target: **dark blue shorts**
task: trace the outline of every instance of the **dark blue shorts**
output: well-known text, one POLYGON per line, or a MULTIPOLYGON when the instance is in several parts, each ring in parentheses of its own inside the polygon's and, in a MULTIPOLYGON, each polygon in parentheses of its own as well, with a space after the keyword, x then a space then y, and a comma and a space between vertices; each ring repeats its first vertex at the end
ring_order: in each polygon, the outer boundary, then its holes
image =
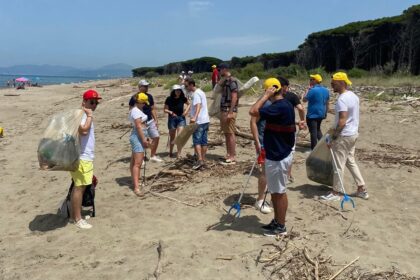
POLYGON ((178 116, 174 117, 172 116, 168 118, 168 129, 170 130, 175 129, 179 127, 185 127, 186 125, 186 121, 185 116, 178 116))
POLYGON ((209 123, 204 123, 206 124, 199 124, 197 128, 193 134, 193 145, 197 145, 206 146, 208 145, 208 135, 209 123))

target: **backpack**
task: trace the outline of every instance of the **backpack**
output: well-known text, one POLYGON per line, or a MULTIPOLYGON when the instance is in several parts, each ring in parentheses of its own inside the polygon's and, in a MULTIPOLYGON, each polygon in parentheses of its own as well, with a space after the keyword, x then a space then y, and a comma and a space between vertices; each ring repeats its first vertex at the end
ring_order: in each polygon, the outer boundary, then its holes
MULTIPOLYGON (((93 175, 92 184, 86 186, 86 188, 83 195, 82 203, 82 207, 92 207, 92 210, 91 217, 95 217, 96 213, 95 209, 95 205, 94 201, 95 197, 95 190, 98 183, 97 177, 93 175)), ((74 187, 74 183, 73 180, 72 180, 68 193, 61 205, 59 211, 62 215, 68 217, 66 218, 70 218, 71 200, 71 194, 74 187)))

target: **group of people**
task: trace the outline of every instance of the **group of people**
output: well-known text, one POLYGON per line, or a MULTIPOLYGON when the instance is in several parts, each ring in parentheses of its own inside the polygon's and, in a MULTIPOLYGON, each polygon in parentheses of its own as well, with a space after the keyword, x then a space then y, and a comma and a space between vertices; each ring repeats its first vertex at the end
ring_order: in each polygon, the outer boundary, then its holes
MULTIPOLYGON (((263 226, 264 234, 268 236, 286 234, 286 215, 288 204, 286 185, 294 179, 292 175, 292 165, 298 130, 309 128, 311 135, 311 150, 315 147, 322 134, 320 129, 322 120, 327 117, 329 98, 329 91, 321 85, 322 79, 321 74, 310 75, 310 88, 303 98, 303 102, 309 102, 306 116, 304 107, 297 95, 289 91, 289 81, 282 77, 266 79, 263 84, 264 94, 250 109, 250 125, 256 149, 256 159, 261 167, 258 183, 258 195, 255 207, 263 213, 274 213, 274 219, 267 225, 263 226), (267 191, 271 194, 272 207, 265 199, 267 191), (298 120, 295 119, 295 109, 298 113, 298 120)), ((206 96, 191 77, 186 77, 181 84, 172 87, 164 105, 164 112, 168 117, 167 124, 169 132, 169 157, 181 157, 181 147, 174 153, 176 135, 187 125, 187 115, 191 124, 196 124, 192 137, 196 161, 192 169, 199 170, 205 167, 208 142, 208 133, 210 121, 206 96)), ((359 114, 359 98, 347 88, 352 84, 344 72, 338 72, 332 76, 331 88, 339 94, 335 107, 335 127, 328 145, 336 156, 338 172, 342 174, 347 165, 357 184, 357 196, 365 199, 369 197, 365 184, 354 158, 356 140, 358 136, 359 114)), ((159 142, 159 124, 154 99, 148 91, 150 83, 142 79, 138 85, 138 93, 132 96, 129 102, 129 119, 133 127, 130 138, 132 152, 130 167, 134 193, 138 196, 144 196, 143 188, 139 185, 140 169, 146 156, 145 151, 150 148, 150 160, 157 162, 163 161, 156 153, 159 142)), ((92 227, 81 215, 81 201, 85 187, 92 183, 94 150, 93 114, 101 98, 97 92, 89 90, 84 93, 82 107, 85 113, 79 128, 81 140, 81 151, 79 168, 71 173, 75 186, 71 196, 72 202, 72 211, 70 221, 80 228, 85 229, 92 227)), ((236 150, 235 125, 239 101, 239 86, 237 80, 232 77, 227 64, 223 63, 219 65, 220 77, 215 85, 221 86, 220 125, 225 137, 226 152, 221 164, 236 164, 236 150)), ((335 173, 333 191, 320 198, 331 201, 340 200, 342 194, 337 175, 335 173)))

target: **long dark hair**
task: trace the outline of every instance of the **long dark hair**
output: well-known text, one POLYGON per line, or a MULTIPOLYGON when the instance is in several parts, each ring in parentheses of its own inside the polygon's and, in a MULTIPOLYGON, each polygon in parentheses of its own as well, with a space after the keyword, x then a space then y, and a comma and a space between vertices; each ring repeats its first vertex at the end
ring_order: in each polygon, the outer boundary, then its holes
POLYGON ((178 98, 185 100, 186 98, 184 93, 182 89, 175 89, 177 90, 172 90, 170 94, 170 96, 173 100, 174 99, 176 98, 176 94, 175 91, 178 90, 181 92, 180 97, 178 98))

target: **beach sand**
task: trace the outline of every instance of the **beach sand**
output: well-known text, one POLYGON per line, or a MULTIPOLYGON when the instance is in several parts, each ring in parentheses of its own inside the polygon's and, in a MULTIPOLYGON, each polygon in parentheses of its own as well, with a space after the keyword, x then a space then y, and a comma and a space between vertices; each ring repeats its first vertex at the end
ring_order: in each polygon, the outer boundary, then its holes
MULTIPOLYGON (((129 158, 131 154, 128 134, 119 139, 127 128, 112 128, 127 123, 128 99, 136 90, 129 81, 111 80, 74 85, 61 85, 32 88, 20 91, 9 89, 0 90, 0 126, 4 128, 4 137, 0 139, 0 279, 152 279, 158 260, 157 245, 161 240, 164 250, 160 279, 265 279, 261 264, 257 266, 255 260, 264 244, 273 243, 274 239, 262 236, 260 226, 271 221, 272 214, 263 215, 250 206, 255 200, 257 178, 253 175, 247 190, 241 215, 234 224, 220 224, 207 231, 207 227, 220 221, 236 198, 254 159, 254 148, 249 140, 240 139, 241 143, 238 147, 238 161, 243 162, 227 174, 210 171, 190 172, 188 181, 177 189, 162 194, 193 204, 200 203, 197 208, 149 195, 144 200, 136 197, 130 188, 129 158), (80 107, 83 91, 90 87, 96 89, 104 98, 94 114, 96 143, 95 152, 95 174, 99 180, 96 196, 97 217, 90 219, 92 230, 80 230, 55 214, 58 206, 67 193, 70 181, 69 173, 61 171, 40 171, 37 158, 37 147, 47 123, 56 112, 80 107)), ((322 251, 325 256, 331 255, 338 264, 345 264, 360 255, 358 265, 371 271, 390 270, 394 266, 404 273, 420 276, 420 188, 420 168, 409 164, 403 164, 385 160, 384 155, 410 154, 419 156, 419 109, 404 105, 398 110, 390 110, 390 105, 381 101, 369 102, 362 98, 360 136, 357 146, 360 166, 371 196, 368 201, 355 198, 356 210, 341 213, 331 207, 339 208, 339 202, 322 203, 317 199, 329 189, 309 181, 306 176, 304 148, 297 147, 293 169, 294 182, 288 186, 289 206, 286 226, 296 234, 295 247, 308 247, 313 256, 322 251)), ((166 117, 163 113, 163 103, 169 92, 160 87, 149 90, 155 96, 160 120, 161 139, 158 152, 166 162, 170 162, 166 151, 167 134, 166 117)), ((241 99, 237 125, 249 132, 248 104, 256 99, 251 97, 241 99)), ((225 154, 225 147, 218 145, 208 151, 212 163, 225 154)), ((147 162, 147 175, 155 174, 164 167, 164 163, 147 162)), ((345 178, 348 193, 355 189, 347 171, 345 178)), ((323 132, 333 123, 334 115, 329 115, 323 126, 323 132)), ((193 153, 191 145, 187 143, 183 153, 193 153)), ((216 128, 217 120, 212 119, 212 130, 216 128)), ((211 168, 225 168, 215 164, 211 168)))

